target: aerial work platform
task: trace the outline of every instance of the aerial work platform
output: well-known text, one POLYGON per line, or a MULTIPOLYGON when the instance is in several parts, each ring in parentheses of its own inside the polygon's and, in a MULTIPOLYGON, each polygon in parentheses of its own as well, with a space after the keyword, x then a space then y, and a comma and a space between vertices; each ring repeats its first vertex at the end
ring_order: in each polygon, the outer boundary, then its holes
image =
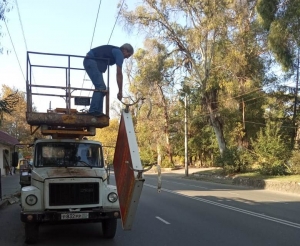
POLYGON ((87 113, 91 100, 92 95, 95 90, 92 82, 88 78, 82 65, 84 56, 80 56, 63 54, 57 54, 33 52, 27 52, 26 90, 27 94, 27 106, 26 119, 31 128, 31 134, 35 133, 37 129, 41 129, 42 135, 51 135, 55 137, 63 137, 80 138, 84 136, 95 136, 95 128, 101 128, 109 126, 109 65, 107 69, 107 88, 105 100, 104 115, 99 117, 92 116, 87 113), (43 105, 49 105, 47 108, 41 109, 43 105), (52 109, 50 105, 55 105, 52 109))

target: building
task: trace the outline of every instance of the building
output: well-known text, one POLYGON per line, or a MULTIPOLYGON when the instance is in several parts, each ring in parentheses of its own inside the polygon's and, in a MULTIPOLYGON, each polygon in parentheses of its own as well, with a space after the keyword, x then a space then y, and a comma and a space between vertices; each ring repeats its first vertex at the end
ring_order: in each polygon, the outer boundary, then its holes
POLYGON ((12 153, 14 152, 16 143, 17 144, 20 144, 18 140, 10 135, 3 131, 0 131, 0 165, 1 175, 8 175, 10 174, 10 170, 12 170, 12 153))

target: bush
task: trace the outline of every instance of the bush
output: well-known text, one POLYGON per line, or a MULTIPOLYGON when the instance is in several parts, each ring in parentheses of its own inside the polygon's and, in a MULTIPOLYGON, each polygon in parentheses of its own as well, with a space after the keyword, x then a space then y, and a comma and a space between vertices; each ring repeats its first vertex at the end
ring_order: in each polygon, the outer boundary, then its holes
POLYGON ((224 172, 227 174, 237 173, 246 172, 250 169, 249 168, 251 162, 249 162, 250 158, 249 159, 250 156, 247 151, 246 149, 239 149, 236 147, 233 147, 226 149, 221 158, 221 156, 217 157, 217 161, 216 162, 217 166, 223 167, 224 172))
POLYGON ((170 162, 168 159, 163 159, 161 165, 162 168, 174 168, 174 165, 171 163, 170 162))
POLYGON ((261 128, 256 141, 250 140, 253 147, 253 158, 259 166, 259 172, 264 175, 283 175, 288 173, 287 166, 285 165, 290 155, 290 150, 287 146, 285 142, 283 141, 279 132, 281 125, 268 122, 265 128, 261 128))
POLYGON ((298 150, 299 151, 294 151, 292 152, 292 156, 289 163, 291 165, 288 165, 290 169, 292 175, 293 174, 300 174, 300 151, 298 150))
POLYGON ((184 165, 185 161, 185 157, 183 156, 173 156, 173 160, 176 166, 177 165, 184 165))

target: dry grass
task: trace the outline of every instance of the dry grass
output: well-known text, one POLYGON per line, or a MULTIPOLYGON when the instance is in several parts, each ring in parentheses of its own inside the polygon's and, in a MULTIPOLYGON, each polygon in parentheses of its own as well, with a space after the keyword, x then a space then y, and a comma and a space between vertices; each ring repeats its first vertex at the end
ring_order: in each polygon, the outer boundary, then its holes
MULTIPOLYGON (((250 173, 245 173, 235 174, 229 175, 231 176, 238 177, 251 178, 255 179, 272 180, 284 181, 291 182, 300 182, 300 175, 296 175, 278 176, 270 176, 262 175, 257 172, 248 172, 250 173)), ((208 174, 215 175, 224 175, 223 172, 222 168, 216 168, 212 169, 199 171, 200 172, 198 173, 210 175, 208 174)))

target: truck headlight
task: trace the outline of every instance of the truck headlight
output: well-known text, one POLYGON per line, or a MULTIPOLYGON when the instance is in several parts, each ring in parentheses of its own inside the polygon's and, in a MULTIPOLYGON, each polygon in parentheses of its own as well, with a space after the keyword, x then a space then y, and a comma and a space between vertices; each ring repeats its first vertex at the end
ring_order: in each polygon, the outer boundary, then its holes
POLYGON ((36 204, 38 200, 36 196, 34 195, 28 195, 25 200, 26 203, 30 206, 32 206, 36 204))
POLYGON ((116 193, 112 192, 108 194, 107 198, 109 202, 113 203, 117 201, 118 199, 118 195, 116 193))

